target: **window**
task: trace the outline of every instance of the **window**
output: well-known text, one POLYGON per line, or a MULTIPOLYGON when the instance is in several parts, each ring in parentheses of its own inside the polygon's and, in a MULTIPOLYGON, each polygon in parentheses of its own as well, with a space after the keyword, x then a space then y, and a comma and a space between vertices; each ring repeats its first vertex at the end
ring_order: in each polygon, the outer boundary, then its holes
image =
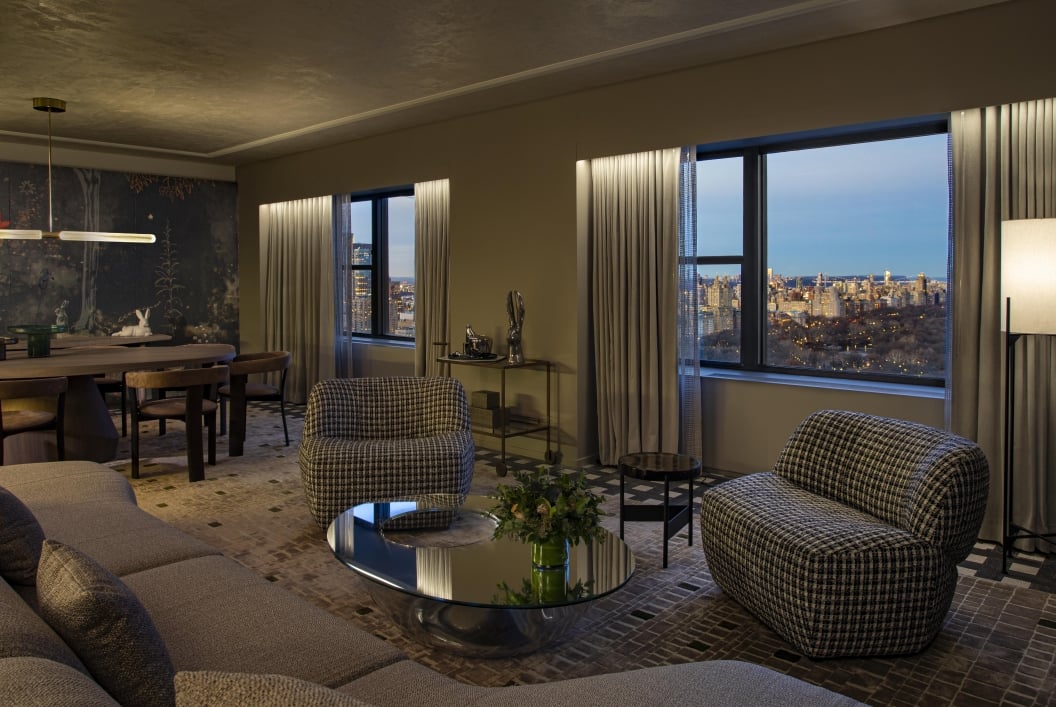
POLYGON ((697 198, 700 356, 702 365, 939 385, 944 378, 950 199, 947 125, 943 118, 705 147, 698 149, 697 198))
POLYGON ((414 232, 414 196, 411 188, 335 197, 335 255, 337 286, 336 316, 338 323, 338 334, 344 336, 367 336, 402 339, 413 339, 415 333, 414 232))

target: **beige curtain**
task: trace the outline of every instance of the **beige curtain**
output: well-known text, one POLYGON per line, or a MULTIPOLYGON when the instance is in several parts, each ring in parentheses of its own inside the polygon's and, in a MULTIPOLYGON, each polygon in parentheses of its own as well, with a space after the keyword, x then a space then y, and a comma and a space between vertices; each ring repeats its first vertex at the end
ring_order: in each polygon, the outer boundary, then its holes
POLYGON ((441 366, 436 360, 442 349, 434 344, 448 341, 449 208, 449 181, 445 179, 415 184, 415 375, 433 377, 441 376, 441 366))
MULTIPOLYGON (((976 440, 986 452, 991 468, 990 498, 981 536, 998 542, 1002 537, 1003 471, 1003 338, 1000 328, 1000 228, 1002 219, 1056 218, 1056 128, 1052 99, 960 111, 951 115, 954 227, 953 258, 953 321, 948 416, 950 430, 976 440)), ((1024 335, 1016 347, 1014 470, 1015 490, 1013 523, 1039 533, 1056 531, 1056 393, 1053 380, 1056 358, 1052 337, 1024 335)), ((1018 543, 1019 549, 1053 551, 1053 543, 1031 540, 1018 543)))
POLYGON ((332 233, 332 198, 328 196, 260 206, 261 257, 261 287, 263 295, 263 331, 265 348, 269 350, 289 350, 292 358, 287 380, 286 399, 304 404, 313 385, 318 381, 334 377, 334 275, 332 233))
POLYGON ((598 413, 599 456, 602 464, 615 464, 621 455, 642 451, 678 452, 680 434, 677 317, 678 305, 680 149, 672 149, 591 160, 592 297, 598 413))

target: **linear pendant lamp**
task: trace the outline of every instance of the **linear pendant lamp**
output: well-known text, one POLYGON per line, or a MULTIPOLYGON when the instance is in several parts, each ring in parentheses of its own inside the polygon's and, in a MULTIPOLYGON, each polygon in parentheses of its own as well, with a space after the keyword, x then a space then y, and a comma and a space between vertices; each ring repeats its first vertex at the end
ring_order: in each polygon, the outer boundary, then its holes
POLYGON ((66 112, 66 102, 60 99, 40 97, 33 99, 33 109, 48 113, 48 231, 28 229, 0 229, 0 239, 15 239, 38 240, 45 238, 55 238, 66 241, 89 241, 112 242, 153 243, 157 240, 154 234, 144 233, 125 233, 64 230, 55 232, 53 226, 52 167, 52 143, 51 114, 66 112))

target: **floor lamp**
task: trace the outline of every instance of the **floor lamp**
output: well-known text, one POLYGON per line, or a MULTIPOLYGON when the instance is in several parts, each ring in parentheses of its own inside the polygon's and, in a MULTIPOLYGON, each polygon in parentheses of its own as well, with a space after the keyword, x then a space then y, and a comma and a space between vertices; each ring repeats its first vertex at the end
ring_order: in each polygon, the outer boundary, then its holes
POLYGON ((1013 543, 1018 539, 1026 538, 1049 539, 1056 538, 1056 533, 1041 533, 1017 526, 1013 521, 1014 460, 1013 449, 1015 437, 1015 345, 1023 335, 1056 335, 1056 218, 1050 219, 1027 219, 1003 221, 1001 235, 1001 290, 1004 307, 1002 322, 1005 346, 1004 454, 1003 465, 1004 490, 1002 547, 1003 555, 1002 569, 1006 574, 1013 543))

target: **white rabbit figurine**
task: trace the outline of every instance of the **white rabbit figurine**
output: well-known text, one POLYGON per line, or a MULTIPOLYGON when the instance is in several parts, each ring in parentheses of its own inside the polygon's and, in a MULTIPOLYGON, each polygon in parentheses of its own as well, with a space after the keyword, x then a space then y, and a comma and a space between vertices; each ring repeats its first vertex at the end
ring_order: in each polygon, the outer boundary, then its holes
POLYGON ((145 336, 151 336, 152 332, 149 323, 150 309, 148 306, 143 313, 138 309, 134 310, 138 320, 138 325, 129 325, 123 326, 121 330, 112 334, 112 336, 132 337, 145 336))

